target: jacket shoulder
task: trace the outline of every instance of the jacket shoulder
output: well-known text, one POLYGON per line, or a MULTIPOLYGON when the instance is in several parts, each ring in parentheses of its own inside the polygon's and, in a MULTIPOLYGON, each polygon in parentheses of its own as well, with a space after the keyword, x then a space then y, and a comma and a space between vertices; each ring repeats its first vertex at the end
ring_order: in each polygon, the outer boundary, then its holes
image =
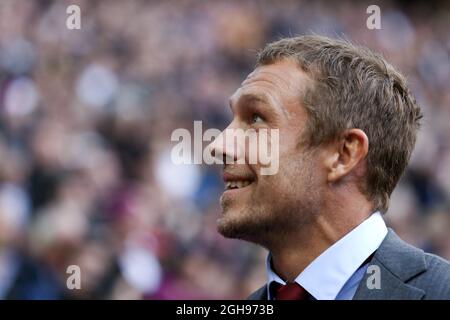
POLYGON ((427 267, 426 271, 414 278, 408 283, 425 291, 424 299, 430 299, 434 300, 441 299, 450 300, 450 263, 446 260, 436 255, 428 253, 424 253, 424 256, 427 267))
POLYGON ((388 233, 378 249, 370 263, 380 267, 381 277, 381 290, 371 290, 366 285, 369 278, 369 273, 366 273, 357 290, 354 299, 383 299, 407 300, 414 299, 426 299, 433 300, 450 299, 450 263, 447 261, 435 255, 428 253, 405 242, 398 237, 392 229, 388 229, 388 233))

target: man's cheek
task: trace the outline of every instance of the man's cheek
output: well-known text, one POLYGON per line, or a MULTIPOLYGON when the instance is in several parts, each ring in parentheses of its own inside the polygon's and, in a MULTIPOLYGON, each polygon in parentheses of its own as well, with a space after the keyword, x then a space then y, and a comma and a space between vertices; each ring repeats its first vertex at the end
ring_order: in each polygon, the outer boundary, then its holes
POLYGON ((279 129, 271 129, 269 130, 260 130, 258 140, 258 157, 260 165, 260 175, 267 176, 274 175, 278 173, 280 157, 280 146, 279 129))

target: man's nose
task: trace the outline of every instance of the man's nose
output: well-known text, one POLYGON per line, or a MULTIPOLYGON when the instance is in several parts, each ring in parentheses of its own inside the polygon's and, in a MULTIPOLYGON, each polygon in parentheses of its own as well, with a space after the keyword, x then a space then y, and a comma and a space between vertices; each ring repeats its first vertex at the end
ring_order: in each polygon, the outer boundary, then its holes
POLYGON ((238 159, 244 158, 244 153, 239 143, 239 139, 236 138, 236 128, 229 127, 222 131, 221 133, 208 147, 212 156, 228 164, 231 163, 236 163, 238 159))

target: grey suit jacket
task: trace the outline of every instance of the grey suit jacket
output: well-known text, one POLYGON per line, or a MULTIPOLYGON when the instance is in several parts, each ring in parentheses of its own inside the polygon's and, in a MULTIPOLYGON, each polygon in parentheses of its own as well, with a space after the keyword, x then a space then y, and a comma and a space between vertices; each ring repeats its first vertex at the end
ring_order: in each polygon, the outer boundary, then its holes
MULTIPOLYGON (((391 228, 387 235, 369 263, 369 265, 377 265, 379 269, 375 267, 363 277, 353 298, 355 300, 372 300, 376 299, 387 300, 391 299, 398 300, 418 300, 423 299, 432 300, 443 299, 450 300, 450 263, 442 258, 425 252, 406 243, 399 238, 391 228), (374 275, 373 269, 380 271, 380 284, 379 289, 366 284, 372 282, 370 277, 374 275)), ((252 293, 248 298, 250 300, 267 300, 267 285, 264 286, 252 293)))

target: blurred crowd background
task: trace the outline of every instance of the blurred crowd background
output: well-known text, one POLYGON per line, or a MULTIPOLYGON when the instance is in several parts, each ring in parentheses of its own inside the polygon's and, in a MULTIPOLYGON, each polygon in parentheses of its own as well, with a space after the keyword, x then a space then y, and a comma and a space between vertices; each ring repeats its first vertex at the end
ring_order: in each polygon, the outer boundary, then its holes
POLYGON ((96 1, 0 0, 0 298, 33 299, 242 299, 265 282, 264 250, 253 245, 222 238, 216 231, 216 220, 220 210, 218 198, 223 189, 218 167, 191 165, 174 166, 170 160, 171 132, 177 128, 192 128, 194 119, 203 121, 203 128, 225 128, 231 117, 226 101, 254 65, 256 51, 267 42, 281 37, 313 32, 333 36, 344 36, 380 52, 406 75, 425 115, 424 123, 408 170, 394 194, 385 219, 406 241, 450 259, 450 7, 448 1, 370 1, 187 1, 102 0, 96 1), (368 4, 378 4, 381 9, 381 30, 369 30, 366 26, 368 4), (75 3, 81 7, 81 30, 68 30, 66 7, 75 3), (67 268, 77 264, 81 270, 81 290, 67 290, 67 268))

